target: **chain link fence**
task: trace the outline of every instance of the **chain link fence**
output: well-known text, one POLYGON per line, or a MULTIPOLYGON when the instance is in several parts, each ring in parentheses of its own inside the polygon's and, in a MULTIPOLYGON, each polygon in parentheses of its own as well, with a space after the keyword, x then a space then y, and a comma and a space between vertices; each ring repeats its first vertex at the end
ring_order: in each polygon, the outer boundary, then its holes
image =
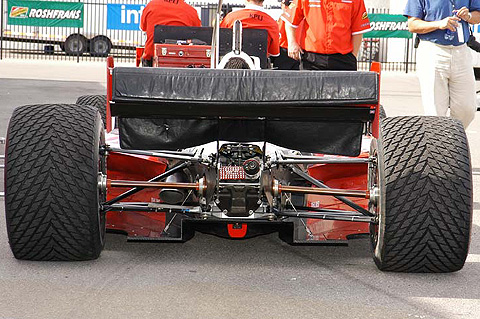
MULTIPOLYGON (((48 0, 44 1, 0 0, 1 11, 0 20, 0 59, 30 59, 79 61, 103 61, 106 55, 113 55, 116 61, 134 63, 135 55, 135 48, 144 42, 144 34, 139 28, 141 13, 147 2, 146 0, 89 0, 85 1, 71 0, 62 0, 61 3, 68 3, 74 6, 81 5, 83 14, 76 26, 65 26, 60 22, 54 25, 46 26, 41 23, 25 23, 26 11, 32 16, 31 10, 33 6, 38 5, 35 17, 50 14, 48 10, 53 11, 58 10, 58 1, 48 0)), ((359 69, 365 70, 369 68, 371 61, 378 61, 382 63, 384 70, 409 72, 415 69, 415 55, 412 39, 399 39, 383 38, 381 39, 364 39, 359 56, 359 69), (397 52, 396 57, 392 58, 389 50, 397 52), (398 56, 398 50, 403 50, 403 58, 398 56)), ((214 2, 204 2, 186 1, 196 8, 204 26, 210 26, 215 14, 216 6, 214 2)), ((279 3, 266 7, 275 19, 281 14, 279 3)), ((223 11, 227 12, 236 7, 242 7, 242 0, 232 4, 224 5, 223 11)), ((371 13, 388 13, 388 10, 370 10, 371 13)))

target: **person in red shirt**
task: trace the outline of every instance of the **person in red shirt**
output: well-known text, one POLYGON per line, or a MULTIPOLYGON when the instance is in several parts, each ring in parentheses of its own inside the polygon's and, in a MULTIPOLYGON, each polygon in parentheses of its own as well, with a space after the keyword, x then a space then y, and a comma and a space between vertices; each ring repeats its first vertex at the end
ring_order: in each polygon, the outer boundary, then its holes
MULTIPOLYGON (((293 59, 288 56, 288 41, 285 28, 285 21, 280 18, 278 21, 279 30, 280 34, 279 41, 280 51, 280 55, 272 59, 273 66, 279 70, 300 70, 300 65, 299 61, 293 59)), ((299 25, 299 27, 295 29, 295 33, 297 42, 303 41, 304 37, 302 36, 303 30, 303 20, 299 25)), ((288 11, 291 9, 289 7, 292 2, 291 0, 282 0, 281 6, 283 11, 288 11)))
POLYGON ((236 20, 240 20, 242 23, 242 27, 246 29, 250 28, 253 29, 266 29, 268 33, 268 44, 267 48, 268 56, 279 56, 279 31, 277 22, 263 10, 263 0, 246 0, 246 4, 245 8, 227 14, 220 24, 220 27, 225 28, 232 28, 236 20))
POLYGON ((183 1, 185 0, 152 0, 147 4, 142 13, 140 25, 140 29, 147 33, 147 38, 144 53, 142 57, 143 64, 147 66, 151 66, 152 60, 154 53, 154 31, 155 25, 189 26, 201 26, 201 22, 198 16, 197 10, 183 1))
POLYGON ((363 0, 294 0, 294 3, 290 4, 290 11, 282 13, 282 18, 287 24, 286 29, 288 41, 288 53, 291 58, 302 61, 305 69, 318 70, 357 70, 357 57, 364 33, 371 30, 370 24, 363 0), (295 30, 301 21, 304 21, 305 35, 304 43, 299 44, 295 38, 295 30))

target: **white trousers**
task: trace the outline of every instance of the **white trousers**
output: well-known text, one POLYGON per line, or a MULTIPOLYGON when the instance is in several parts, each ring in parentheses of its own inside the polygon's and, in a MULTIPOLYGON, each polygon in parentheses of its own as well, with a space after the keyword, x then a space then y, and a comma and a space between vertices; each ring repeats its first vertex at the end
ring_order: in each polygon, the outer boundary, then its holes
POLYGON ((446 116, 449 108, 450 110, 450 116, 461 121, 465 128, 469 125, 474 118, 477 107, 476 104, 475 81, 473 69, 472 58, 470 50, 466 45, 455 46, 448 46, 438 45, 428 41, 421 41, 417 53, 417 74, 419 78, 425 115, 432 116, 446 116))

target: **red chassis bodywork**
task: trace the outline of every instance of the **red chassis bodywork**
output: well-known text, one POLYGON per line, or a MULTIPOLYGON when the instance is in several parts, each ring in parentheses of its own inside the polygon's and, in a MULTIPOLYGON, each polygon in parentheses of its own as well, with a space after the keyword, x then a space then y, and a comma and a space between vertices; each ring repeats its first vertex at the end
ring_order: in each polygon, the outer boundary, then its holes
MULTIPOLYGON (((165 213, 145 212, 126 212, 109 211, 107 215, 107 229, 125 232, 130 237, 144 237, 155 238, 160 236, 165 226, 165 213)), ((155 157, 144 157, 113 153, 108 156, 107 165, 108 169, 107 176, 112 179, 125 180, 148 180, 164 172, 167 163, 155 157)), ((367 188, 367 164, 318 164, 308 168, 309 175, 324 182, 329 187, 342 189, 363 190, 367 188)), ((317 241, 328 240, 346 240, 348 236, 368 233, 369 224, 365 223, 353 222, 307 219, 307 224, 313 235, 313 239, 317 241)), ((330 196, 308 195, 307 202, 309 207, 349 210, 348 206, 330 196)), ((158 202, 158 196, 159 190, 153 189, 144 189, 136 194, 126 198, 124 202, 158 202)), ((108 188, 107 201, 128 190, 126 188, 108 188)), ((242 226, 241 231, 233 230, 228 225, 231 238, 241 238, 245 236, 246 226, 242 226)), ((351 200, 367 209, 368 199, 353 199, 351 200)), ((366 157, 369 155, 364 153, 359 157, 366 157)))
MULTIPOLYGON (((165 213, 158 212, 108 211, 107 216, 107 229, 125 233, 131 238, 137 238, 160 239, 161 234, 165 227, 165 213)), ((107 175, 109 179, 128 180, 148 180, 164 172, 167 167, 167 161, 155 157, 123 154, 113 152, 108 155, 107 164, 107 175)), ((360 164, 318 164, 308 167, 308 174, 331 188, 357 190, 367 190, 368 163, 360 164)), ((315 242, 330 241, 334 242, 345 241, 349 238, 369 233, 369 223, 311 219, 306 219, 307 225, 315 242)), ((323 208, 343 210, 353 210, 345 204, 331 196, 307 195, 307 206, 314 208, 323 208)), ((114 67, 113 58, 109 57, 107 61, 107 132, 112 131, 112 123, 109 102, 112 96, 112 71, 114 67)), ((147 188, 123 200, 127 202, 159 202, 158 189, 147 188)), ((248 223, 234 224, 226 222, 225 225, 227 237, 239 239, 245 236, 248 223)), ((379 123, 379 112, 380 104, 368 106, 375 112, 375 117, 371 127, 373 137, 378 137, 379 123)), ((107 200, 114 198, 129 189, 112 187, 107 189, 107 200)), ((349 198, 354 202, 368 210, 368 199, 358 198, 349 198)), ((371 70, 380 74, 380 63, 373 63, 371 70)), ((361 153, 359 158, 368 158, 369 153, 361 153)))

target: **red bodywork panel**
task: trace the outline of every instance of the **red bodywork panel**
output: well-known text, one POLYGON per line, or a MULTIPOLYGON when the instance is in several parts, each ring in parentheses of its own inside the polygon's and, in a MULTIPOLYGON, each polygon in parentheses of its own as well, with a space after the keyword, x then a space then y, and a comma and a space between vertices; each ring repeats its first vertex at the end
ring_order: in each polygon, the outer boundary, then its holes
MULTIPOLYGON (((367 180, 368 164, 320 164, 309 167, 308 174, 332 188, 341 189, 363 190, 367 189, 367 180)), ((365 223, 340 221, 308 219, 307 224, 310 230, 313 234, 315 240, 346 240, 347 236, 361 234, 365 234, 369 233, 369 224, 365 223)), ((354 210, 332 196, 326 196, 310 195, 306 198, 308 207, 344 210, 354 210)), ((352 201, 368 210, 368 199, 356 198, 348 198, 352 201)), ((368 154, 364 153, 358 157, 368 157, 368 154)))
POLYGON ((141 59, 143 55, 144 51, 144 47, 136 47, 136 67, 139 67, 141 63, 141 59))
MULTIPOLYGON (((155 157, 139 156, 134 156, 115 153, 111 153, 108 157, 107 164, 107 174, 108 178, 119 180, 148 180, 163 173, 166 168, 166 161, 155 157)), ((159 237, 165 226, 165 213, 135 212, 123 212, 111 211, 107 213, 107 228, 109 229, 126 232, 130 236, 155 237, 159 237)), ((159 202, 159 190, 148 188, 137 193, 122 200, 124 202, 159 202)), ((107 189, 107 200, 113 199, 128 190, 128 188, 112 188, 107 189)))
MULTIPOLYGON (((375 117, 372 124, 372 133, 373 137, 378 138, 379 136, 379 129, 380 123, 379 119, 380 109, 380 102, 375 106, 376 110, 375 113, 375 117)), ((377 62, 372 62, 371 66, 370 71, 375 72, 377 73, 379 78, 378 81, 378 101, 380 101, 380 97, 381 69, 381 63, 377 62)))

